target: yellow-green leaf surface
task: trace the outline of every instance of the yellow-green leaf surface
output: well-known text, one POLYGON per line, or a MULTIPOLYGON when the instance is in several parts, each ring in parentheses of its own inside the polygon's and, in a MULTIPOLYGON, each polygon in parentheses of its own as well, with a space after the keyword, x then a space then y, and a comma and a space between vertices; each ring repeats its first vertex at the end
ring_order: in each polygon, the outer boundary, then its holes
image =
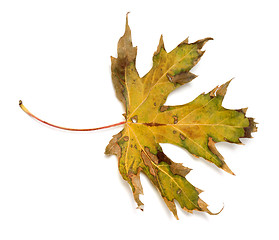
POLYGON ((177 106, 165 106, 164 104, 168 96, 172 91, 194 79, 195 75, 189 72, 197 63, 203 54, 202 47, 210 38, 206 38, 189 44, 187 39, 181 43, 171 52, 167 52, 164 47, 163 38, 160 39, 158 47, 153 57, 153 65, 150 71, 143 77, 139 77, 135 65, 137 50, 132 44, 131 37, 131 31, 127 21, 124 35, 120 39, 118 45, 118 58, 112 58, 112 78, 118 99, 124 104, 126 122, 123 130, 112 138, 106 149, 106 154, 115 154, 118 158, 119 170, 122 176, 130 185, 139 208, 143 205, 138 196, 143 193, 139 174, 143 171, 159 191, 167 206, 177 219, 177 213, 174 201, 175 199, 183 209, 190 212, 194 210, 203 211, 212 214, 207 208, 207 204, 199 198, 200 190, 187 181, 185 177, 191 170, 180 163, 175 163, 164 154, 159 143, 172 143, 187 150, 196 157, 200 157, 214 164, 221 169, 233 174, 224 161, 222 156, 215 147, 215 143, 224 141, 234 143, 241 143, 239 138, 251 137, 251 132, 257 131, 253 119, 245 116, 246 109, 230 110, 223 108, 222 103, 230 81, 214 89, 208 93, 200 95, 190 103, 177 106))

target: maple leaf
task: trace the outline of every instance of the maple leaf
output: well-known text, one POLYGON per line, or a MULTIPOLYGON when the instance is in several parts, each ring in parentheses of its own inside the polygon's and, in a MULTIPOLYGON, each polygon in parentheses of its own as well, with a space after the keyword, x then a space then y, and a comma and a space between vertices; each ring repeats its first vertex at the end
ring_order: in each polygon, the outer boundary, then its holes
POLYGON ((221 105, 230 81, 214 89, 208 93, 200 95, 190 103, 177 106, 164 106, 168 95, 177 88, 197 77, 188 71, 197 64, 203 54, 202 47, 210 38, 206 38, 189 44, 187 39, 170 52, 166 52, 162 36, 153 58, 153 65, 151 69, 144 77, 140 78, 135 66, 137 48, 132 45, 130 29, 127 16, 125 33, 118 42, 118 58, 111 58, 112 79, 116 92, 116 96, 124 105, 126 122, 122 131, 114 136, 106 148, 105 153, 117 155, 118 159, 119 170, 122 176, 130 185, 136 202, 139 208, 143 205, 138 196, 143 193, 139 173, 143 172, 157 188, 169 209, 177 219, 177 212, 174 199, 180 204, 181 208, 189 212, 196 210, 214 214, 209 211, 205 202, 199 198, 200 190, 192 185, 185 177, 192 170, 179 163, 175 163, 164 154, 159 143, 172 143, 185 149, 195 156, 204 158, 229 173, 233 174, 224 161, 222 156, 215 147, 215 143, 224 141, 232 143, 241 143, 239 138, 251 137, 251 133, 257 130, 254 120, 245 116, 246 109, 234 110, 226 109, 221 105))

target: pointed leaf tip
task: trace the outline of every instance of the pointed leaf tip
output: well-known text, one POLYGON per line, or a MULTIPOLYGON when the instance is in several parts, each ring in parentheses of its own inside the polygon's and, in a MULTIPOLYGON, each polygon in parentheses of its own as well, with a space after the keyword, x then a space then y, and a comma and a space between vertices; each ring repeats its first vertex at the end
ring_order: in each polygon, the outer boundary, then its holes
POLYGON ((159 42, 157 49, 154 53, 154 56, 160 53, 161 49, 164 49, 165 50, 163 38, 163 34, 162 36, 161 34, 159 42))
POLYGON ((224 203, 223 206, 221 209, 222 210, 217 211, 219 212, 214 213, 207 209, 207 211, 206 212, 211 215, 218 215, 219 214, 223 211, 224 207, 224 203))
POLYGON ((224 162, 222 166, 221 167, 223 170, 230 174, 235 176, 234 172, 232 172, 232 171, 225 162, 224 162))
POLYGON ((187 44, 189 43, 189 37, 188 37, 182 42, 180 43, 182 44, 184 43, 187 44))
POLYGON ((202 48, 205 44, 207 42, 211 40, 215 40, 213 38, 209 37, 202 39, 195 42, 193 43, 196 44, 197 44, 197 48, 199 49, 203 49, 202 48))
POLYGON ((221 167, 220 168, 229 173, 233 175, 235 175, 227 165, 224 161, 224 157, 220 154, 215 145, 215 143, 211 137, 209 137, 208 142, 208 146, 211 152, 217 156, 218 158, 222 163, 221 167))
POLYGON ((224 203, 223 206, 220 211, 219 211, 215 213, 211 212, 207 207, 208 207, 208 203, 207 205, 203 200, 199 199, 198 202, 198 204, 201 209, 201 211, 203 211, 209 214, 210 215, 217 215, 219 214, 223 211, 224 207, 224 203))
POLYGON ((176 205, 175 205, 174 201, 170 201, 165 197, 163 197, 164 200, 166 204, 169 209, 173 214, 176 219, 179 220, 177 213, 176 205))
POLYGON ((224 97, 226 95, 227 89, 230 83, 233 79, 232 79, 228 81, 224 84, 219 87, 218 88, 216 92, 216 95, 222 96, 224 97))
POLYGON ((128 16, 130 12, 127 12, 126 15, 126 23, 125 28, 126 30, 130 30, 130 28, 128 22, 128 16))
POLYGON ((213 97, 220 96, 224 97, 226 95, 227 89, 230 83, 233 79, 230 80, 220 86, 216 86, 214 89, 209 92, 210 96, 213 97))

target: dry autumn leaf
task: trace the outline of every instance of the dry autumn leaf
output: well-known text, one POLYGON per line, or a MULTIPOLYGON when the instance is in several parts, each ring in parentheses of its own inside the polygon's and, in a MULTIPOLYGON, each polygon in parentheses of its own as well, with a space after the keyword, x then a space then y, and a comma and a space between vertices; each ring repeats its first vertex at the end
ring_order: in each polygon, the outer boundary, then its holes
POLYGON ((251 138, 251 133, 257 130, 254 120, 245 116, 247 109, 232 110, 226 109, 221 105, 230 81, 214 89, 208 93, 200 95, 190 103, 177 106, 168 106, 164 105, 169 94, 177 88, 193 80, 196 76, 188 71, 197 64, 203 54, 202 47, 211 38, 207 38, 188 44, 188 38, 169 53, 165 50, 162 36, 153 58, 153 65, 151 69, 144 77, 140 78, 135 67, 137 48, 132 46, 131 31, 128 24, 128 18, 126 18, 126 27, 124 35, 119 39, 117 52, 119 57, 111 59, 112 80, 115 88, 117 98, 124 104, 126 121, 98 128, 82 129, 77 129, 62 127, 43 121, 28 111, 20 100, 19 104, 22 110, 32 117, 48 125, 61 129, 73 131, 92 131, 124 124, 124 128, 121 132, 114 136, 106 148, 105 153, 109 155, 113 154, 118 157, 119 170, 123 178, 130 184, 136 202, 141 210, 143 204, 140 200, 139 196, 143 191, 140 180, 141 171, 146 175, 159 191, 166 204, 174 216, 178 219, 175 200, 180 204, 181 208, 189 212, 195 210, 215 214, 208 210, 206 203, 199 198, 200 190, 187 181, 185 177, 191 170, 180 163, 175 163, 164 154, 159 143, 171 143, 186 149, 194 156, 203 158, 229 173, 233 174, 216 148, 215 143, 220 142, 241 143, 240 138, 251 138))
POLYGON ((119 57, 111 59, 112 80, 119 100, 123 103, 126 110, 125 116, 126 122, 123 130, 112 138, 106 149, 105 154, 115 154, 118 158, 119 169, 122 176, 130 185, 139 208, 143 205, 139 198, 143 191, 140 180, 140 173, 143 172, 157 188, 169 209, 177 219, 177 212, 174 199, 180 204, 181 208, 189 212, 194 210, 203 211, 212 214, 208 209, 206 203, 199 198, 200 190, 187 181, 185 177, 191 170, 179 163, 175 163, 164 154, 159 143, 172 143, 185 149, 195 156, 204 158, 229 173, 233 174, 224 161, 222 156, 215 147, 215 143, 220 142, 241 143, 239 138, 251 138, 251 133, 256 131, 254 119, 245 117, 246 109, 230 110, 222 107, 222 102, 227 90, 230 81, 214 89, 208 93, 200 95, 190 103, 177 106, 165 106, 164 104, 169 94, 177 88, 193 80, 196 76, 189 72, 197 63, 203 54, 202 47, 210 38, 206 38, 189 44, 187 39, 178 45, 175 49, 168 53, 165 49, 162 37, 153 58, 153 65, 151 69, 144 77, 140 78, 135 66, 137 48, 132 45, 130 29, 126 18, 126 27, 124 35, 119 39, 117 52, 119 57))

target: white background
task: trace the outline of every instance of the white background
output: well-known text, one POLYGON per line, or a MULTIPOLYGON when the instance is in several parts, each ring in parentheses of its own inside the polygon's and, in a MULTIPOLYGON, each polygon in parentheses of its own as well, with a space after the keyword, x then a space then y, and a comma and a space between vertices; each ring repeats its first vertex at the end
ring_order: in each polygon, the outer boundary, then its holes
POLYGON ((69 0, 23 1, 3 0, 0 4, 0 142, 0 240, 17 239, 155 239, 255 239, 278 239, 278 113, 278 24, 279 20, 277 1, 175 1, 73 1, 69 0), (188 36, 192 42, 205 37, 214 37, 205 46, 206 52, 199 63, 192 71, 200 77, 172 93, 166 104, 182 104, 190 101, 201 93, 206 92, 234 77, 224 101, 224 107, 234 109, 249 107, 247 116, 255 118, 259 128, 253 139, 243 139, 244 146, 219 142, 217 147, 236 176, 229 175, 201 159, 194 158, 184 150, 164 143, 163 149, 171 159, 193 169, 187 178, 192 184, 206 191, 199 196, 209 204, 209 209, 214 212, 219 211, 224 204, 224 209, 217 217, 195 212, 191 214, 183 212, 178 205, 179 222, 174 218, 155 189, 142 174, 144 193, 141 199, 145 204, 145 211, 137 210, 128 184, 123 181, 118 171, 116 156, 105 157, 104 150, 112 135, 118 133, 122 127, 95 132, 81 133, 68 132, 51 128, 28 117, 17 105, 20 98, 31 112, 49 122, 71 128, 91 128, 123 121, 123 107, 115 96, 110 75, 110 56, 116 57, 117 42, 124 32, 125 14, 130 11, 129 20, 134 45, 138 47, 137 67, 141 77, 150 69, 152 56, 157 46, 161 33, 164 37, 166 50, 170 51, 188 36))

